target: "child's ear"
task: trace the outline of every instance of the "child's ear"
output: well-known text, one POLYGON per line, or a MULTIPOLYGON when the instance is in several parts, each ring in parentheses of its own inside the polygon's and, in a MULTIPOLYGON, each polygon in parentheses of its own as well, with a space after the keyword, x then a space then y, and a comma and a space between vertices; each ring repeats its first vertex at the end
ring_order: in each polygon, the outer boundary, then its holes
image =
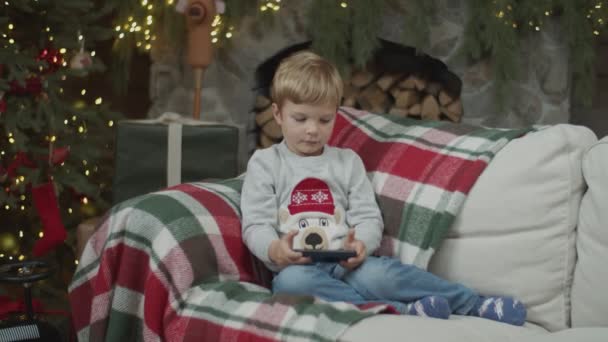
POLYGON ((342 214, 341 216, 341 211, 337 208, 335 208, 334 215, 335 220, 337 225, 341 224, 342 214))
POLYGON ((272 108, 272 110, 273 116, 276 122, 280 125, 282 124, 282 119, 281 114, 279 110, 279 108, 277 104, 273 102, 271 106, 272 108))
POLYGON ((280 209, 279 210, 279 222, 282 224, 286 223, 289 217, 289 213, 286 209, 282 208, 280 209))

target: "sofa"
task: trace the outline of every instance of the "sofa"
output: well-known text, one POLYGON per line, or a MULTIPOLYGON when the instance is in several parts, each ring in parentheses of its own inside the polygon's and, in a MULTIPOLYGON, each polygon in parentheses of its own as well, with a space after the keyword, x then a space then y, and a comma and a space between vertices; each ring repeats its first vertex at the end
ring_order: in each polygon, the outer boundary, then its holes
MULTIPOLYGON (((608 260, 608 137, 600 140, 587 128, 566 124, 540 128, 510 141, 498 151, 477 179, 441 243, 433 252, 427 270, 444 278, 465 284, 483 294, 510 295, 520 299, 528 309, 527 322, 522 328, 479 318, 453 315, 447 320, 390 314, 383 310, 355 317, 352 311, 346 324, 333 330, 323 321, 313 329, 330 329, 341 342, 411 340, 429 341, 608 341, 608 295, 603 292, 608 280, 604 267, 608 260)), ((206 199, 203 222, 215 215, 217 224, 213 228, 222 238, 199 239, 194 247, 179 249, 165 247, 171 236, 162 225, 169 221, 153 211, 169 210, 157 197, 141 197, 115 209, 113 214, 99 221, 94 230, 82 225, 78 236, 84 248, 81 262, 69 290, 79 340, 98 340, 112 337, 133 340, 253 340, 309 340, 283 332, 269 335, 267 321, 293 322, 293 326, 308 324, 312 318, 330 315, 317 300, 295 310, 299 314, 312 307, 314 313, 301 320, 283 315, 296 303, 303 303, 301 298, 275 300, 262 285, 253 285, 263 272, 253 266, 221 261, 221 254, 232 260, 248 260, 247 250, 242 248, 238 228, 224 231, 222 225, 238 225, 238 217, 228 213, 230 208, 214 208, 206 199), (222 320, 222 332, 205 333, 213 327, 208 324, 195 325, 193 318, 210 308, 227 307, 233 302, 213 300, 206 304, 212 293, 229 293, 218 285, 236 281, 255 293, 242 301, 262 301, 270 306, 253 310, 240 306, 230 310, 247 312, 264 322, 245 334, 226 329, 228 319, 222 320), (143 318, 130 328, 124 323, 112 325, 112 311, 128 312, 143 318), (156 264, 149 273, 162 273, 159 277, 148 277, 144 269, 153 260, 163 260, 162 267, 156 264), (129 291, 114 291, 112 287, 125 286, 122 277, 134 283, 129 291), (146 233, 127 241, 134 225, 146 233), (138 247, 131 251, 125 248, 111 250, 120 244, 138 247), (206 280, 194 279, 197 268, 206 280), (192 269, 186 276, 177 269, 192 269), (155 298, 159 292, 164 296, 162 300, 155 298), (190 312, 179 311, 190 305, 190 312), (230 247, 220 252, 219 245, 230 247), (216 251, 212 254, 200 245, 216 251), (152 202, 142 209, 142 202, 152 202), (141 242, 154 234, 148 243, 141 242), (132 332, 135 325, 140 332, 132 332)), ((191 237, 191 222, 172 214, 181 235, 191 237)), ((197 195, 198 191, 190 185, 160 192, 165 197, 176 191, 197 195)), ((224 192, 222 195, 237 213, 238 198, 224 192)), ((337 303, 330 310, 354 310, 337 303)), ((200 185, 207 191, 217 191, 217 186, 200 185)))
POLYGON ((348 329, 342 337, 343 341, 386 341, 401 340, 405 337, 425 341, 608 341, 608 294, 604 292, 608 283, 608 273, 605 269, 608 259, 608 137, 598 140, 588 128, 561 123, 511 141, 498 153, 476 182, 446 238, 431 260, 428 270, 447 279, 464 283, 482 293, 501 293, 515 296, 523 301, 528 309, 527 323, 522 327, 516 327, 477 318, 452 315, 449 320, 437 320, 408 316, 380 315, 364 319, 348 329))

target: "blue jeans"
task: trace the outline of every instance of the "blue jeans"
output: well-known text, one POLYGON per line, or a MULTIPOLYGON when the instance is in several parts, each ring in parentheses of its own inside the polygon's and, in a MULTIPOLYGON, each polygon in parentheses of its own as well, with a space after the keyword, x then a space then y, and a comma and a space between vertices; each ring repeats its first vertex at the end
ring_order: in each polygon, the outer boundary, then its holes
POLYGON ((390 304, 402 313, 407 313, 407 305, 427 296, 440 296, 448 300, 452 313, 459 314, 467 314, 471 309, 479 297, 475 292, 463 285, 442 279, 426 271, 411 265, 403 264, 398 260, 387 257, 377 257, 369 256, 359 267, 350 271, 346 270, 337 263, 319 263, 308 265, 292 265, 285 268, 275 275, 272 284, 273 292, 278 293, 314 295, 327 301, 343 301, 355 304, 378 303, 390 304))

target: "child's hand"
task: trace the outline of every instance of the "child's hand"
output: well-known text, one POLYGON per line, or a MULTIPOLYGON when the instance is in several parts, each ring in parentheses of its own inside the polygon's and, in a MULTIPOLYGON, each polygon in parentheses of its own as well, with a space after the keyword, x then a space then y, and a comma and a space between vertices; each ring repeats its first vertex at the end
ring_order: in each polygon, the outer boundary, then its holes
POLYGON ((268 254, 271 261, 281 268, 281 269, 289 265, 294 264, 306 264, 311 262, 311 259, 307 257, 303 257, 302 253, 293 251, 292 248, 294 236, 297 235, 298 231, 294 230, 284 235, 278 240, 274 240, 270 245, 268 254))
POLYGON ((341 266, 347 269, 353 269, 359 266, 365 259, 367 257, 365 244, 360 240, 355 239, 355 229, 350 229, 346 238, 344 242, 344 248, 348 250, 354 250, 357 254, 356 256, 340 262, 341 266))

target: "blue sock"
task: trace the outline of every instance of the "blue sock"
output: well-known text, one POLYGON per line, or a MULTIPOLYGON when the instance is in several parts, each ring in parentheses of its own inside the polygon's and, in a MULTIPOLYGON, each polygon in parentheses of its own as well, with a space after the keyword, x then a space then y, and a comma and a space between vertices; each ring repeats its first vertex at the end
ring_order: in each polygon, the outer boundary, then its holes
POLYGON ((525 323, 527 311, 523 304, 519 301, 510 297, 486 297, 480 296, 468 315, 480 317, 497 321, 518 326, 522 325, 525 323))
POLYGON ((425 317, 431 317, 435 318, 446 319, 450 316, 451 310, 449 306, 448 301, 444 297, 436 296, 428 296, 420 299, 415 302, 408 304, 407 314, 414 315, 425 317))

